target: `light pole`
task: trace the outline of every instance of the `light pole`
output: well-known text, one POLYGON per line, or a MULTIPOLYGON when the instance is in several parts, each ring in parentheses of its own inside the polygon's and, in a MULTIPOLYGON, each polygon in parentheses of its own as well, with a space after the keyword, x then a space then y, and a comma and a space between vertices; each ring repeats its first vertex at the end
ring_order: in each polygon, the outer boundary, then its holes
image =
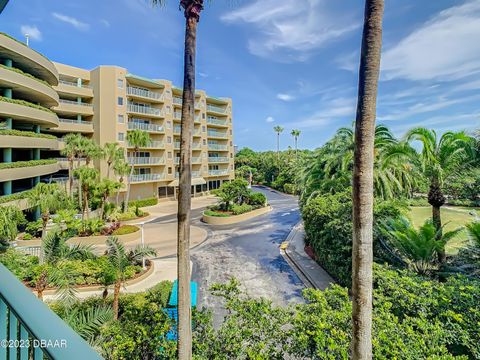
MULTIPOLYGON (((142 249, 145 248, 144 239, 144 228, 145 222, 141 222, 139 225, 141 226, 141 243, 142 249)), ((146 257, 142 256, 142 268, 145 269, 145 258, 146 257)))

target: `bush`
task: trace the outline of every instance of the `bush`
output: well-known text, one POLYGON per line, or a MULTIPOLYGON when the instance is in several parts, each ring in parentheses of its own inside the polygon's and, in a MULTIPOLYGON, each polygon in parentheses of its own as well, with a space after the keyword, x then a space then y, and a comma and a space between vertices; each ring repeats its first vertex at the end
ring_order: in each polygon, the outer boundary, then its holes
POLYGON ((119 228, 112 232, 112 235, 116 236, 120 235, 124 235, 133 233, 139 230, 140 229, 136 226, 132 225, 123 225, 119 227, 119 228))
POLYGON ((283 186, 283 191, 288 194, 292 194, 292 195, 296 193, 296 186, 294 184, 286 183, 283 186))
POLYGON ((25 228, 25 232, 29 234, 33 237, 38 237, 41 235, 42 221, 43 220, 39 219, 35 221, 28 222, 25 228))
POLYGON ((231 210, 233 214, 234 215, 238 215, 252 211, 254 209, 252 205, 247 204, 237 205, 235 204, 231 206, 231 210))
POLYGON ((25 190, 27 191, 23 191, 15 193, 8 195, 0 196, 0 204, 16 200, 24 199, 27 198, 28 194, 29 194, 30 190, 25 190))
POLYGON ((51 139, 56 140, 57 138, 53 135, 41 133, 37 133, 32 131, 27 131, 12 129, 1 129, 0 132, 0 136, 3 135, 17 136, 28 137, 51 139))
POLYGON ((22 240, 32 240, 33 238, 33 236, 31 234, 27 233, 26 232, 23 236, 22 240))
POLYGON ((156 198, 149 198, 138 200, 130 201, 129 203, 129 207, 133 207, 134 208, 139 207, 137 208, 152 206, 156 205, 158 202, 158 198, 154 197, 156 198))
POLYGON ((253 206, 258 206, 262 207, 266 205, 267 201, 267 200, 266 196, 262 193, 258 192, 251 192, 246 199, 248 203, 249 204, 253 206))
POLYGON ((57 160, 53 159, 49 159, 45 160, 39 160, 19 161, 7 163, 0 163, 0 169, 20 168, 25 167, 39 166, 44 165, 48 165, 57 163, 57 160))
POLYGON ((0 101, 5 102, 17 104, 33 108, 47 112, 49 112, 55 114, 52 110, 47 108, 40 105, 35 104, 27 101, 15 99, 11 99, 6 97, 0 96, 0 101))
POLYGON ((206 210, 205 212, 204 210, 204 215, 208 216, 219 217, 227 217, 231 216, 227 213, 214 211, 215 210, 206 210))

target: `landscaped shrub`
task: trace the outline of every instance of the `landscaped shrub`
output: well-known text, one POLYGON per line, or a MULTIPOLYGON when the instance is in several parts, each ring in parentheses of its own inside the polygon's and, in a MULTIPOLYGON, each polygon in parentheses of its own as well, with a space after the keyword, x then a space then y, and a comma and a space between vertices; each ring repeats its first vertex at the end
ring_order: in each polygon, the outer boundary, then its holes
POLYGON ((33 108, 47 112, 54 114, 55 114, 55 112, 47 108, 40 105, 35 104, 27 101, 15 99, 11 99, 6 97, 0 96, 0 101, 5 102, 16 104, 33 108))
POLYGON ((139 230, 140 229, 136 226, 132 225, 123 225, 119 227, 119 228, 112 232, 112 235, 116 236, 120 235, 124 235, 133 233, 139 230))
POLYGON ((38 78, 28 73, 26 73, 21 70, 17 68, 6 66, 2 64, 0 64, 0 67, 7 70, 18 73, 22 75, 37 81, 41 83, 50 87, 52 86, 46 81, 38 78))
POLYGON ((252 211, 255 208, 251 205, 247 204, 237 205, 235 204, 231 206, 231 210, 233 214, 234 215, 238 215, 252 211))
POLYGON ((40 219, 37 220, 28 222, 25 228, 25 232, 29 234, 34 237, 39 237, 41 232, 42 224, 42 220, 40 219))
POLYGON ((204 213, 206 216, 223 217, 229 217, 230 215, 229 213, 214 211, 216 210, 205 210, 204 213))
POLYGON ((27 197, 29 193, 29 190, 25 190, 27 191, 23 191, 15 193, 8 195, 0 196, 0 204, 12 201, 28 198, 27 197))
MULTIPOLYGON (((320 195, 309 199, 302 209, 302 216, 304 221, 306 236, 306 244, 312 247, 320 265, 336 279, 340 284, 350 287, 351 279, 352 223, 352 203, 350 190, 341 193, 320 195)), ((377 259, 390 260, 381 243, 382 234, 379 225, 388 218, 396 218, 401 215, 401 204, 393 202, 381 202, 374 205, 374 254, 377 259)))
POLYGON ((45 160, 38 160, 20 161, 5 163, 0 163, 0 170, 3 169, 17 168, 28 167, 46 165, 54 164, 58 161, 54 159, 47 159, 45 160))
POLYGON ((37 133, 32 131, 27 131, 12 129, 0 129, 0 136, 4 135, 7 136, 14 136, 31 137, 38 138, 53 139, 51 140, 58 139, 53 135, 41 133, 37 133))
POLYGON ((283 191, 288 194, 295 194, 296 192, 296 188, 294 184, 286 183, 283 186, 283 191))
POLYGON ((156 198, 149 198, 138 200, 130 201, 129 203, 129 207, 133 207, 134 208, 139 207, 137 208, 152 206, 156 205, 158 202, 158 198, 154 197, 156 198))
POLYGON ((261 207, 265 206, 267 202, 267 198, 266 197, 263 193, 257 192, 252 192, 248 195, 247 200, 247 201, 250 205, 255 206, 261 206, 261 207))

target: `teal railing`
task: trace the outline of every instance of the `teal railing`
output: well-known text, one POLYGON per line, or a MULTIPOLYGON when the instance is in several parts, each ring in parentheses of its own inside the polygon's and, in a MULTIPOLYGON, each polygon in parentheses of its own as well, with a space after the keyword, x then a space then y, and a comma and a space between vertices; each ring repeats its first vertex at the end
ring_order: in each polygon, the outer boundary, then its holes
POLYGON ((27 360, 31 359, 36 360, 50 359, 55 360, 98 360, 103 359, 92 348, 45 304, 39 300, 6 268, 0 263, 0 360, 13 359, 27 360))

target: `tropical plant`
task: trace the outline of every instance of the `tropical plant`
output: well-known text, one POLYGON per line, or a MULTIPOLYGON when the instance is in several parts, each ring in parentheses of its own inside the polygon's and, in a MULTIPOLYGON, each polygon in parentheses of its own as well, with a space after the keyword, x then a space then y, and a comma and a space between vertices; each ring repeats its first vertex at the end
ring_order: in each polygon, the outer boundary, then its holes
POLYGON ((438 269, 438 252, 445 247, 445 245, 463 229, 459 228, 455 230, 443 233, 441 237, 437 239, 437 229, 431 220, 427 220, 417 231, 407 218, 402 217, 395 219, 388 219, 384 224, 382 231, 385 237, 391 241, 402 258, 407 264, 411 270, 423 275, 431 274, 433 271, 438 269))
POLYGON ((89 209, 89 204, 88 200, 90 195, 96 187, 98 179, 98 175, 99 175, 97 170, 86 166, 82 166, 74 171, 74 175, 78 178, 81 185, 82 199, 81 205, 82 211, 82 220, 85 220, 85 215, 88 220, 90 212, 89 209))
POLYGON ((382 24, 384 5, 384 0, 366 0, 359 75, 357 111, 355 126, 355 135, 353 181, 353 222, 352 271, 352 332, 351 355, 353 360, 372 358, 372 300, 373 232, 373 180, 375 127, 376 109, 382 42, 382 24))
POLYGON ((74 161, 76 156, 77 158, 79 151, 79 146, 81 142, 81 134, 70 133, 63 137, 64 143, 64 148, 60 150, 60 154, 67 157, 68 165, 69 189, 69 195, 73 197, 73 175, 74 161))
POLYGON ((284 128, 280 126, 275 126, 273 129, 274 131, 277 135, 277 161, 279 165, 280 159, 280 135, 284 130, 284 128))
POLYGON ((9 242, 13 242, 18 234, 18 226, 25 223, 25 218, 22 213, 17 207, 13 206, 0 206, 0 252, 5 250, 9 246, 9 242))
MULTIPOLYGON (((419 127, 409 130, 405 137, 406 143, 394 148, 390 152, 389 157, 407 160, 421 171, 429 181, 428 201, 432 208, 432 219, 437 231, 437 236, 440 240, 442 233, 441 208, 445 203, 446 200, 444 195, 443 188, 445 181, 470 165, 476 159, 474 138, 465 134, 465 132, 454 132, 448 131, 438 136, 435 130, 431 130, 419 127), (421 143, 421 151, 417 152, 409 143, 417 141, 421 143)), ((440 262, 445 262, 446 256, 445 249, 441 249, 438 253, 440 262)))
POLYGON ((476 221, 466 225, 466 228, 469 235, 470 240, 473 246, 479 249, 480 251, 480 221, 476 221))
POLYGON ((231 203, 241 205, 244 199, 249 195, 250 191, 248 188, 248 182, 243 179, 235 179, 235 180, 228 182, 223 183, 219 189, 216 194, 221 200, 224 205, 224 209, 228 211, 231 207, 231 203))
POLYGON ((119 241, 117 237, 109 237, 106 242, 107 246, 106 256, 108 256, 108 260, 114 271, 114 277, 115 281, 114 285, 113 302, 113 307, 114 319, 117 320, 119 315, 119 299, 120 289, 126 278, 125 270, 126 270, 128 266, 140 262, 143 257, 155 255, 156 252, 152 248, 139 246, 134 249, 127 252, 123 244, 119 241))
POLYGON ((298 147, 298 139, 301 133, 301 131, 296 129, 294 129, 291 131, 291 135, 294 137, 295 149, 295 153, 297 157, 298 147))
POLYGON ((42 222, 42 247, 40 250, 40 263, 43 263, 43 243, 45 239, 47 225, 52 213, 64 207, 67 202, 67 194, 55 183, 51 184, 39 183, 28 193, 27 198, 28 204, 31 211, 39 211, 42 222))
POLYGON ((107 173, 106 177, 109 178, 110 176, 110 171, 112 167, 119 160, 124 158, 124 153, 122 149, 118 146, 118 143, 114 142, 116 143, 106 143, 104 146, 104 152, 107 164, 107 173))
MULTIPOLYGON (((118 182, 120 183, 120 188, 122 187, 125 179, 126 177, 129 184, 128 176, 131 172, 131 168, 129 164, 122 158, 115 162, 113 167, 114 169, 115 174, 118 178, 118 182)), ((119 201, 120 189, 117 191, 116 198, 116 206, 119 206, 119 201)))
POLYGON ((105 215, 104 211, 105 209, 105 205, 108 199, 112 194, 120 189, 121 185, 119 182, 112 180, 108 178, 103 178, 96 186, 95 191, 99 194, 101 199, 100 214, 100 218, 104 220, 105 215))
MULTIPOLYGON (((148 146, 151 142, 150 136, 147 131, 136 129, 127 133, 127 140, 130 145, 134 148, 134 152, 135 156, 136 156, 140 148, 148 146)), ((128 211, 128 206, 130 195, 130 180, 127 186, 127 192, 125 204, 124 211, 128 211)), ((131 162, 130 176, 132 176, 134 172, 134 162, 131 162)))

